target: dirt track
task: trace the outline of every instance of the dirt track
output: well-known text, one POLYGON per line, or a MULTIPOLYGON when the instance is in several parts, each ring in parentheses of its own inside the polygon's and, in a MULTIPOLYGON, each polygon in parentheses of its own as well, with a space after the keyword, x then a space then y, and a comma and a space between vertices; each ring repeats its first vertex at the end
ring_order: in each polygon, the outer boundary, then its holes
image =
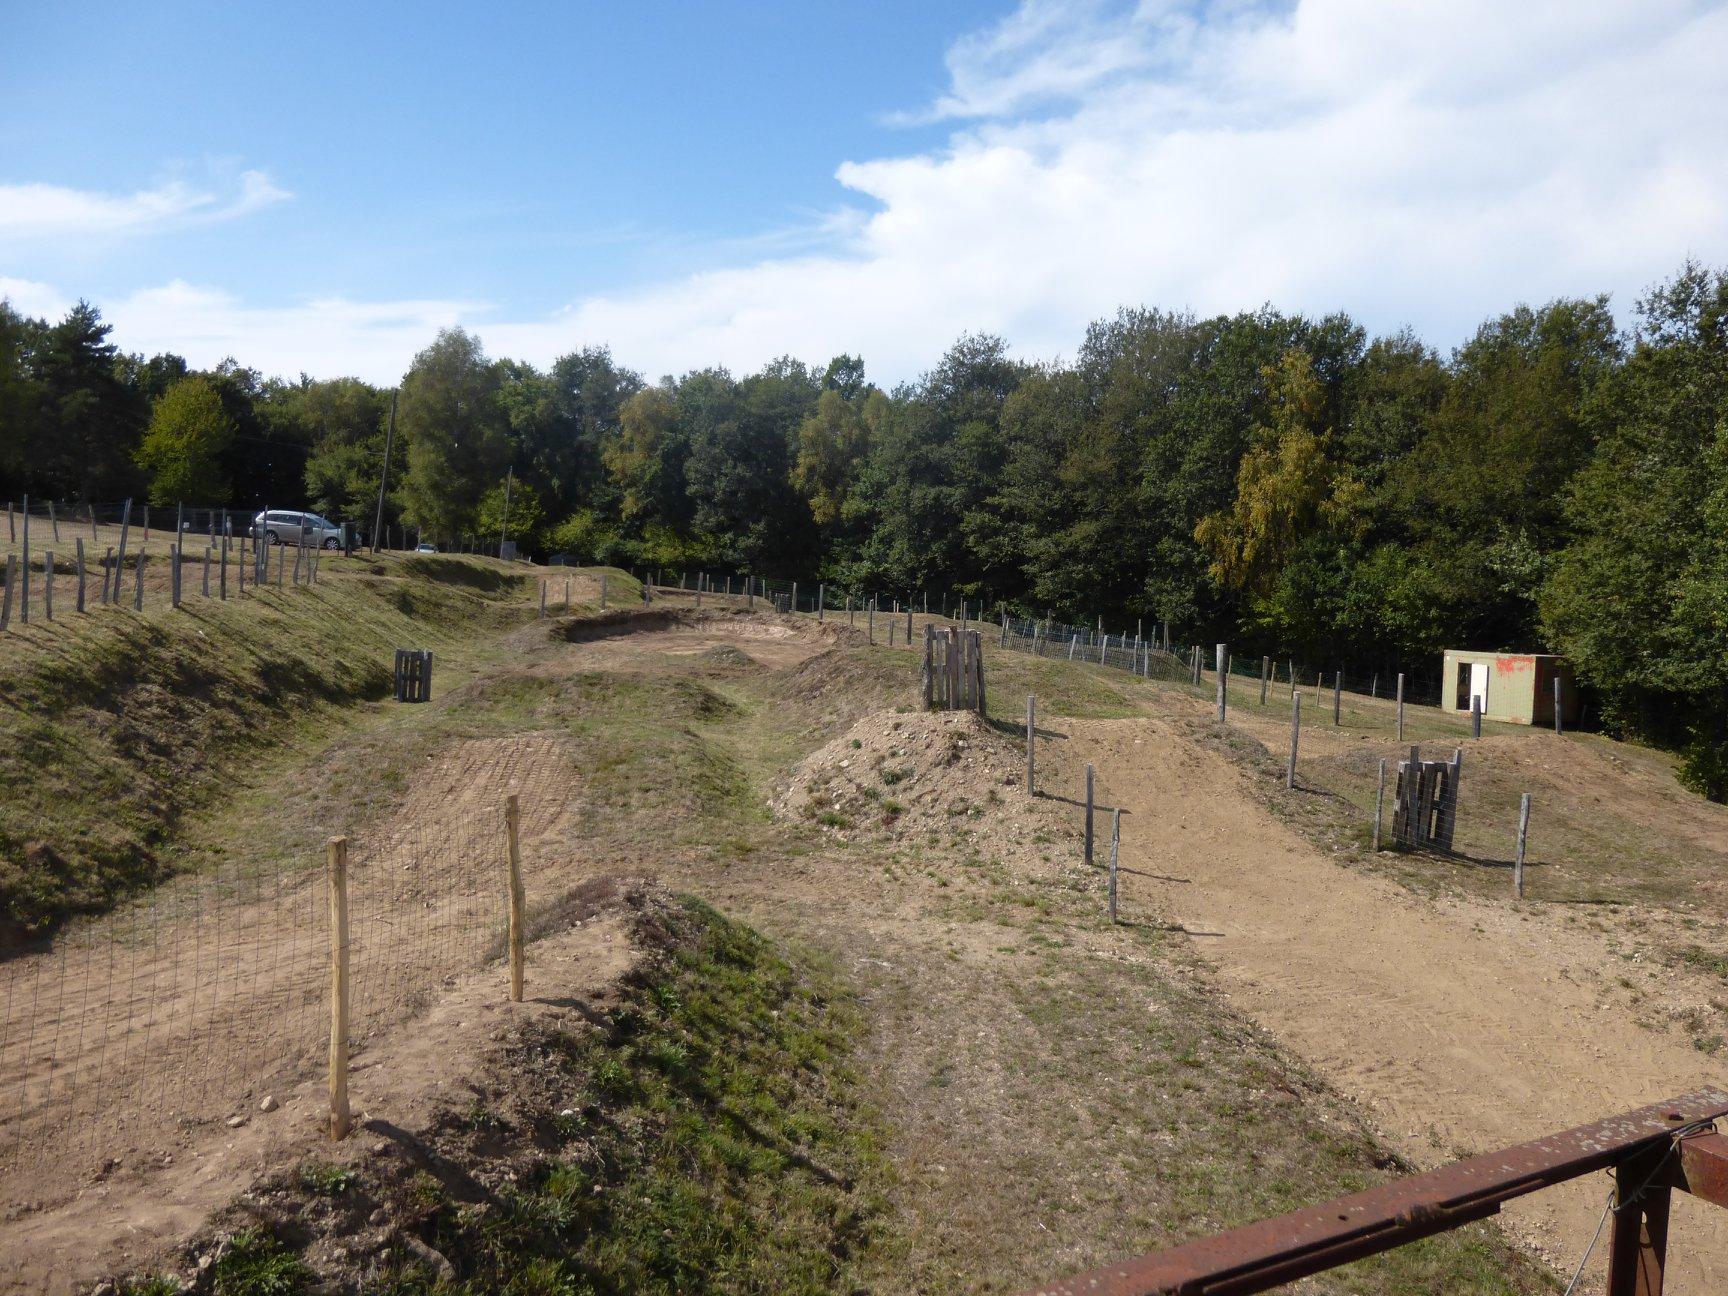
MULTIPOLYGON (((1097 765, 1101 804, 1123 806, 1124 903, 1171 914, 1184 924, 1234 1002, 1361 1104, 1397 1148, 1422 1166, 1524 1140, 1705 1085, 1728 1083, 1728 1068, 1676 1039, 1642 1028, 1619 980, 1627 966, 1593 936, 1508 907, 1465 901, 1437 904, 1332 862, 1256 805, 1234 767, 1182 738, 1159 720, 1062 721, 1067 779, 1086 761, 1097 765)), ((1507 1211, 1508 1222, 1559 1267, 1575 1265, 1596 1227, 1608 1185, 1597 1176, 1525 1199, 1507 1211)), ((1679 1294, 1718 1291, 1728 1276, 1728 1221, 1717 1208, 1677 1200, 1668 1289, 1679 1294)))

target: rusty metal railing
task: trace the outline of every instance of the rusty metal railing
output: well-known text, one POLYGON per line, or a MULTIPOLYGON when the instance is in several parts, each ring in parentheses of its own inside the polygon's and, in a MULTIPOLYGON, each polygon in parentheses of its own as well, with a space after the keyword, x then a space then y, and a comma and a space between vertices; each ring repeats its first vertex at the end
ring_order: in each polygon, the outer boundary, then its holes
POLYGON ((1397 1180, 1325 1203, 1247 1225, 1040 1287, 1033 1296, 1244 1296, 1373 1255, 1496 1214, 1504 1202, 1605 1168, 1614 1171, 1616 1181, 1606 1287, 1608 1296, 1661 1296, 1671 1194, 1678 1189, 1720 1206, 1728 1206, 1728 1138, 1715 1132, 1713 1122, 1728 1115, 1728 1090, 1705 1089, 1597 1122, 1397 1180))

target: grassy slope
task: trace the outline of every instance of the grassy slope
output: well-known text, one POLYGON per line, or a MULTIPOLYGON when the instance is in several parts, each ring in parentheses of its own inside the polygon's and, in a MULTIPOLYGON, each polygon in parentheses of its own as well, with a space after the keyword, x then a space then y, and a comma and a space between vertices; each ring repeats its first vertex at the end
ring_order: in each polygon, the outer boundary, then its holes
POLYGON ((495 564, 452 558, 411 557, 373 562, 329 560, 317 587, 274 589, 226 601, 189 599, 177 613, 165 609, 138 614, 111 608, 22 629, 0 640, 0 778, 9 793, 0 803, 0 942, 49 926, 70 913, 100 909, 161 874, 165 846, 185 813, 247 784, 284 746, 293 747, 341 725, 344 709, 388 695, 394 647, 423 645, 446 657, 525 614, 528 584, 495 564))

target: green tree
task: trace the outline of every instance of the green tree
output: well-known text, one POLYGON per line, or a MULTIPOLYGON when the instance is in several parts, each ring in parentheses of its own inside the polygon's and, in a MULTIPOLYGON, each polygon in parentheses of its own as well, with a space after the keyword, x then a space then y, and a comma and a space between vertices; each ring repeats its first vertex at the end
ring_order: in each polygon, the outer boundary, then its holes
POLYGON ((1609 726, 1681 746, 1693 783, 1718 800, 1728 796, 1728 567, 1723 541, 1728 512, 1728 274, 1690 265, 1639 303, 1634 353, 1593 392, 1585 414, 1596 443, 1590 462, 1568 484, 1564 509, 1576 536, 1560 555, 1541 592, 1542 627, 1600 695, 1609 726))
POLYGON ((233 440, 236 429, 216 390, 204 377, 194 376, 176 382, 157 400, 137 455, 138 464, 150 474, 150 500, 158 504, 188 503, 209 504, 227 500, 229 484, 223 470, 223 457, 233 440))
POLYGON ((478 339, 459 328, 441 330, 433 344, 418 354, 400 386, 398 432, 407 442, 407 470, 403 485, 404 517, 426 535, 452 541, 474 531, 480 497, 505 475, 511 448, 507 414, 500 399, 501 371, 486 356, 478 339))

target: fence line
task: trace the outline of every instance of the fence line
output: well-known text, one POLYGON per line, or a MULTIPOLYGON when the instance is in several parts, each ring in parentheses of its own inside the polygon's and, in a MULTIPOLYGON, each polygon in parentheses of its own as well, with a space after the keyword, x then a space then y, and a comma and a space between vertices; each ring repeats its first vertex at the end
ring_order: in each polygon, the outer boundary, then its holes
MULTIPOLYGON (((263 1100, 317 1073, 329 1032, 332 913, 323 858, 314 856, 296 871, 273 873, 239 864, 165 884, 133 905, 65 930, 50 943, 0 962, 0 1165, 45 1164, 71 1178, 99 1170, 110 1158, 171 1155, 181 1129, 243 1119, 263 1100)), ((425 1007, 444 980, 497 955, 522 874, 503 800, 457 819, 403 817, 356 841, 346 859, 349 1001, 347 1038, 357 1047, 425 1007)), ((500 777, 515 777, 515 758, 505 757, 500 777)))

